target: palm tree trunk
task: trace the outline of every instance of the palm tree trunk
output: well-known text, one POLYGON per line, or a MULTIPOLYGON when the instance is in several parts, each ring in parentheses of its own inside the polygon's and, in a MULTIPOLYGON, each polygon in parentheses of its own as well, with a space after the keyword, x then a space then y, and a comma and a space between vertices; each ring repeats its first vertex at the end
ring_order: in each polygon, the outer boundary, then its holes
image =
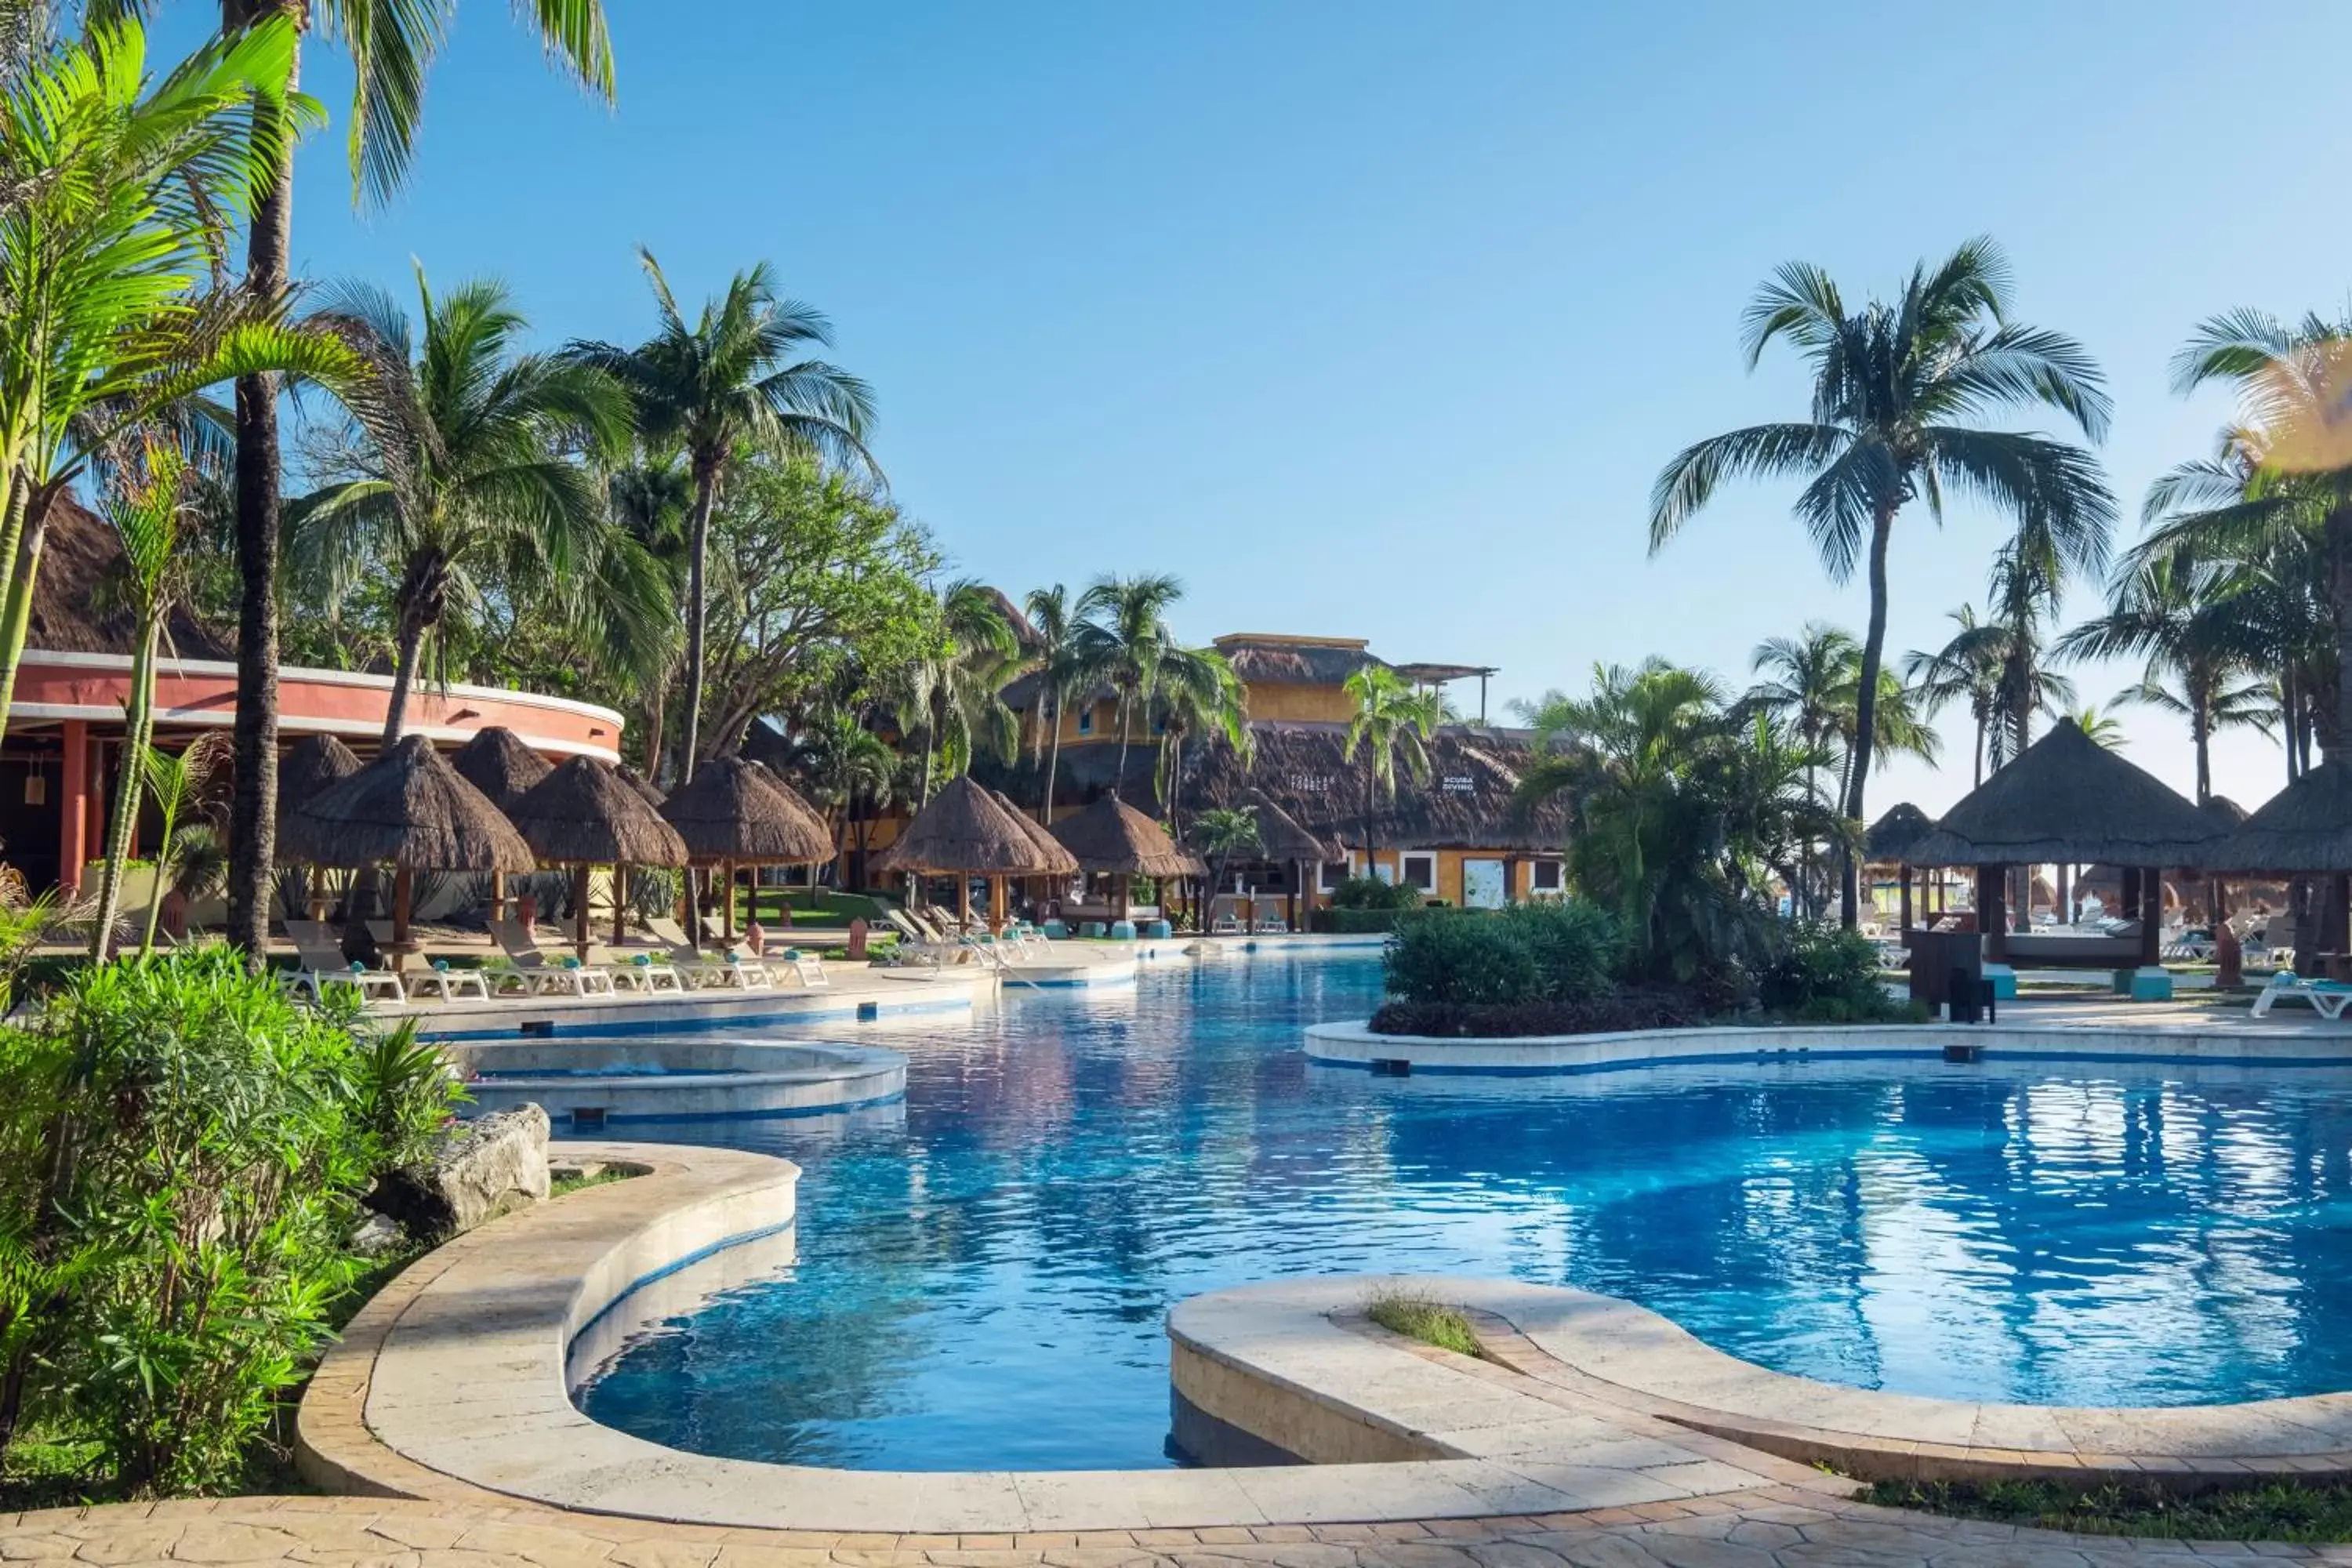
POLYGON ((2210 715, 2204 703, 2200 700, 2193 703, 2191 712, 2192 734, 2195 751, 2196 800, 2200 806, 2210 802, 2211 787, 2210 759, 2210 715))
POLYGON ((46 525, 51 497, 45 495, 37 500, 27 499, 27 516, 21 521, 12 557, 14 565, 0 612, 0 729, 4 729, 13 704, 14 689, 28 633, 33 593, 46 537, 46 525))
POLYGON ((1054 703, 1053 731, 1050 742, 1043 809, 1043 821, 1049 828, 1053 822, 1059 753, 1061 749, 1062 703, 1058 700, 1054 703))
MULTIPOLYGON (((1852 748, 1853 768, 1844 814, 1853 822, 1862 818, 1874 744, 1878 683, 1883 662, 1888 610, 1887 559, 1894 510, 1881 506, 1874 521, 1868 568, 1870 610, 1859 675, 1856 710, 1856 731, 1852 748)), ((1851 930, 1858 924, 1860 899, 1859 864, 1851 852, 1841 851, 1841 926, 1851 930)))
POLYGON ((90 955, 95 962, 106 959, 119 910, 122 879, 132 840, 141 796, 140 763, 152 731, 153 674, 157 631, 150 626, 134 654, 131 702, 126 722, 121 767, 107 836, 98 908, 93 922, 90 955))
MULTIPOLYGON (((275 374, 242 377, 236 383, 235 536, 239 584, 236 692, 233 735, 234 793, 232 804, 226 936, 258 968, 267 944, 270 879, 274 864, 278 730, 278 572, 281 472, 275 374)), ((289 287, 293 174, 291 137, 287 139, 285 158, 250 220, 246 289, 257 300, 275 299, 289 287)), ((223 31, 233 31, 269 15, 285 13, 299 29, 286 89, 291 95, 299 81, 300 28, 308 23, 310 7, 299 0, 223 0, 223 31)))
POLYGON ((1116 770, 1113 782, 1113 799, 1122 799, 1125 765, 1129 752, 1129 695, 1123 687, 1117 707, 1119 742, 1116 770))
POLYGON ((401 739, 425 629, 422 614, 413 607, 401 608, 394 673, 381 743, 387 750, 401 739))
POLYGON ((689 569, 687 661, 680 781, 690 783, 698 764, 700 713, 706 674, 707 592, 706 572, 709 526, 717 489, 719 458, 715 454, 698 454, 695 466, 695 500, 689 521, 689 569))
POLYGON ((647 781, 659 784, 662 754, 665 700, 667 682, 666 673, 655 685, 648 699, 645 761, 645 772, 647 781))

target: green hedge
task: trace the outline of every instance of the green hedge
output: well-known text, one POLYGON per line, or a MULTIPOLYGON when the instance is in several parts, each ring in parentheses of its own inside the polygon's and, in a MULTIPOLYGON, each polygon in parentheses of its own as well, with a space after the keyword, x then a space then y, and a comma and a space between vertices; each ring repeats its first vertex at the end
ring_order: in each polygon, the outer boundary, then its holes
POLYGON ((1390 909, 1371 910, 1354 908, 1318 908, 1311 912, 1308 924, 1313 932, 1326 934, 1374 934, 1390 932, 1395 930, 1401 911, 1390 909))
POLYGON ((1615 921, 1604 910, 1579 899, 1515 906, 1497 911, 1433 909, 1409 914, 1399 922, 1386 953, 1387 988, 1391 996, 1405 1002, 1476 1005, 1585 1002, 1612 988, 1625 962, 1625 947, 1615 921))

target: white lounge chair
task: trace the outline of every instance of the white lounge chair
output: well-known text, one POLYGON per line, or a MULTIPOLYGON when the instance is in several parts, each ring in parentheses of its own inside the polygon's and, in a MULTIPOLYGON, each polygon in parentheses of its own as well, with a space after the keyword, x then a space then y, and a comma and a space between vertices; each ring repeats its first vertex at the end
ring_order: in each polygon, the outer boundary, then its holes
MULTIPOLYGON (((420 971, 397 972, 411 1003, 428 996, 446 1002, 469 996, 487 1001, 493 999, 488 975, 478 969, 455 969, 444 960, 430 960, 420 971)), ((380 948, 388 950, 395 940, 394 921, 371 920, 364 923, 380 948)))
POLYGON ((357 990, 365 1003, 404 1006, 408 997, 400 978, 388 970, 372 969, 343 958, 339 939, 331 927, 321 922, 289 921, 286 931, 297 950, 298 967, 287 974, 283 983, 290 994, 299 997, 307 994, 313 1002, 323 1002, 326 988, 345 984, 357 990))
POLYGON ((616 992, 611 970, 580 963, 568 954, 552 953, 541 947, 528 928, 514 921, 489 921, 489 931, 530 994, 612 996, 616 992))
POLYGON ((666 952, 656 953, 643 950, 629 952, 601 946, 594 949, 596 965, 609 971, 616 989, 648 994, 667 991, 683 993, 687 988, 685 977, 666 952))
POLYGON ((933 965, 963 962, 967 953, 960 942, 943 939, 913 918, 908 911, 898 908, 886 910, 885 919, 899 935, 898 952, 901 958, 933 965))
POLYGON ((645 921, 650 934, 668 946, 670 961, 696 988, 752 990, 772 988, 775 978, 767 964, 740 947, 719 952, 699 952, 688 941, 683 928, 670 919, 656 917, 645 921))
POLYGON ((821 954, 813 950, 787 948, 780 952, 763 955, 761 962, 772 969, 790 973, 803 988, 826 988, 831 983, 824 972, 821 954))
POLYGON ((1252 929, 1255 934, 1288 934, 1289 928, 1284 915, 1275 914, 1257 918, 1254 922, 1252 929))
POLYGON ((2252 1016, 2264 1017, 2278 1000, 2291 995, 2305 998, 2324 1019, 2338 1020, 2352 1003, 2352 984, 2321 979, 2307 979, 2296 976, 2292 972, 2283 970, 2273 973, 2254 1002, 2252 1016))

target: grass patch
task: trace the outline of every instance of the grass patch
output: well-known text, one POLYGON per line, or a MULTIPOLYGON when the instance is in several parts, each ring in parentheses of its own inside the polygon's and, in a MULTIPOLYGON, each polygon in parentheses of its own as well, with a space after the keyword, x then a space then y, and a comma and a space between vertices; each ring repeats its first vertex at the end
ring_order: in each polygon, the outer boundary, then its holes
POLYGON ((1856 1493, 1858 1500, 1972 1519, 2082 1533, 2167 1539, 2328 1542, 2352 1540, 2352 1486, 2271 1483, 2172 1497, 2151 1489, 2114 1486, 2081 1490, 2039 1481, 1978 1483, 1879 1482, 1856 1493))
POLYGON ((1369 1320, 1390 1331, 1454 1352, 1475 1358, 1480 1352, 1475 1332, 1463 1310, 1420 1296, 1401 1292, 1382 1292, 1368 1300, 1363 1310, 1369 1320))
POLYGON ((551 1178, 550 1187, 550 1201, 584 1189, 609 1184, 632 1178, 638 1173, 625 1168, 605 1165, 588 1170, 570 1170, 551 1178))

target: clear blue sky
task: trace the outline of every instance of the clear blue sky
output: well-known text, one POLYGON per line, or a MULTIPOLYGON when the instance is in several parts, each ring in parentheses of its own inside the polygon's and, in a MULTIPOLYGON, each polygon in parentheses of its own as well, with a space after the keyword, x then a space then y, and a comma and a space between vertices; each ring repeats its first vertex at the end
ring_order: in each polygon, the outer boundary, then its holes
MULTIPOLYGON (((2076 333, 2106 366, 2118 410, 2105 458, 2131 521, 2152 475, 2208 447, 2227 401, 2170 395, 2165 362, 2198 318, 2230 305, 2337 309, 2352 282, 2340 62, 2352 56, 2352 10, 2322 3, 1760 6, 1328 3, 808 5, 796 0, 612 1, 622 100, 609 114, 548 72, 500 4, 470 0, 432 85, 415 184, 391 209, 354 218, 341 162, 342 74, 317 50, 307 77, 338 121, 305 154, 295 256, 311 276, 500 273, 518 287, 546 339, 639 336, 650 314, 631 247, 650 244, 689 300, 758 258, 836 321, 840 358, 877 389, 879 454, 899 495, 965 570, 1012 590, 1109 572, 1174 571, 1190 586, 1179 630, 1201 638, 1236 628, 1367 636, 1385 657, 1498 664, 1497 700, 1582 682, 1591 663, 1659 653, 1743 678, 1752 645, 1816 617, 1860 626, 1863 595, 1826 584, 1780 487, 1735 490, 1657 561, 1645 555, 1646 494, 1660 464, 1691 438, 1802 409, 1803 381, 1789 357, 1746 374, 1735 344, 1739 308, 1769 267, 1793 257, 1822 263, 1855 295, 1895 288, 1914 259, 1989 231, 2012 254, 2023 318, 2076 333)), ((1892 647, 1940 641, 1946 611, 1980 594, 1998 521, 1956 510, 1940 534, 1921 509, 1897 532, 1892 647)), ((1908 795, 1937 810, 1968 785, 1958 720, 1942 774, 1898 766, 1873 806, 1908 795)), ((2253 805, 2283 776, 2276 749, 2256 741, 2224 746, 2218 786, 2253 805)), ((2132 716, 2130 756, 2189 787, 2187 739, 2158 715, 2132 716)), ((2126 671, 2083 671, 2083 697, 2105 704, 2126 671)))

